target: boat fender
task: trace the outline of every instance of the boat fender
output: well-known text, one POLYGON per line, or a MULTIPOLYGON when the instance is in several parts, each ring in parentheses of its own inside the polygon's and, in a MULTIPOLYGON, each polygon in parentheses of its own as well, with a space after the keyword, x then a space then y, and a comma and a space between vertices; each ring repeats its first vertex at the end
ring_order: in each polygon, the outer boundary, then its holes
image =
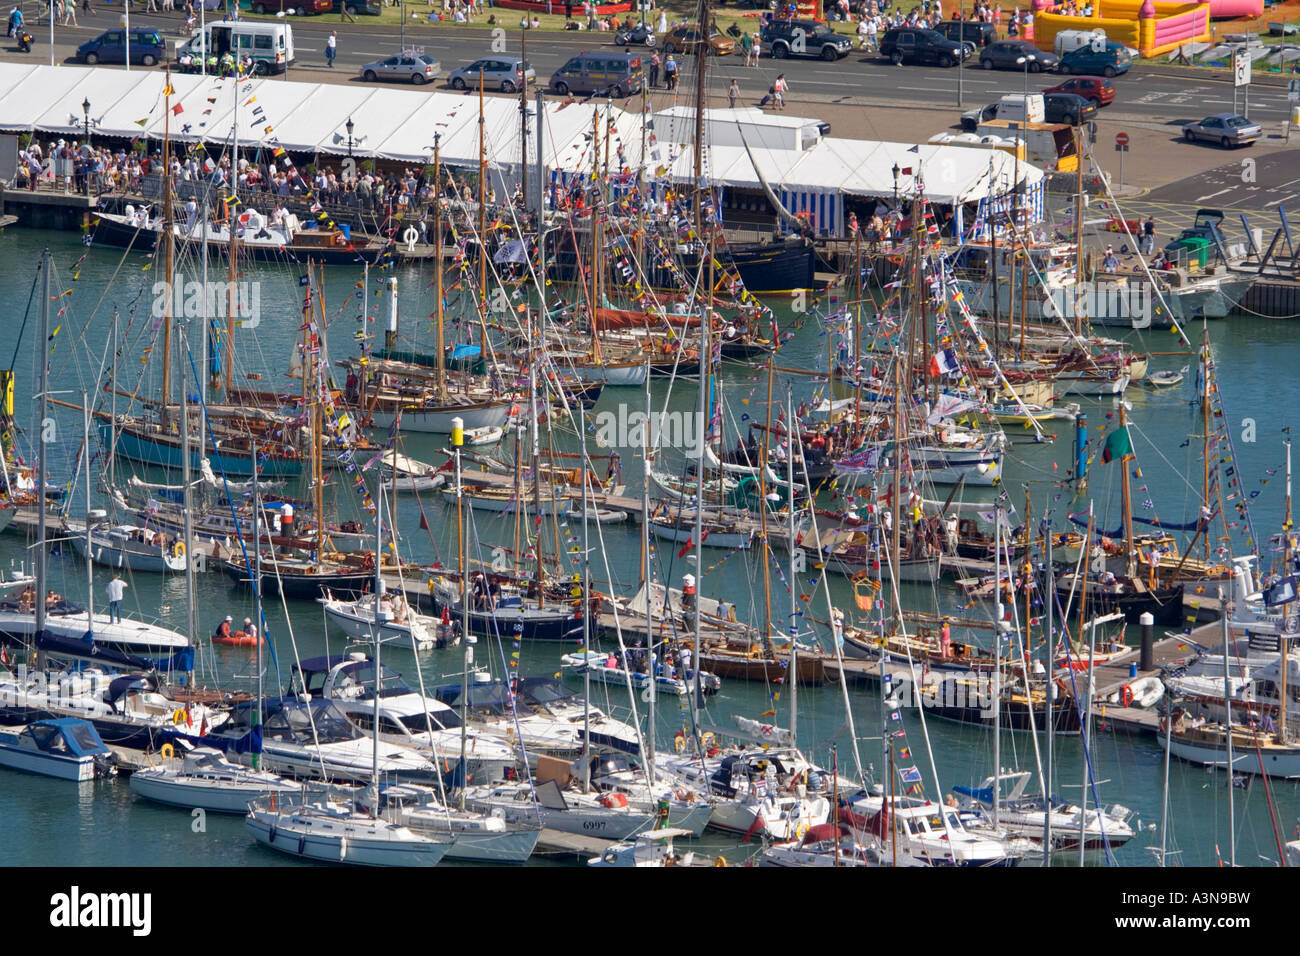
POLYGON ((174 746, 170 743, 164 743, 160 749, 160 755, 165 759, 171 760, 175 754, 174 746))
POLYGON ((277 795, 275 791, 272 791, 270 795, 270 805, 269 803, 270 810, 275 811, 277 808, 277 795))
POLYGON ((1134 694, 1130 685, 1126 684, 1121 687, 1119 694, 1119 703, 1126 708, 1131 706, 1134 698, 1134 694))
POLYGON ((173 722, 179 725, 188 723, 187 714, 184 709, 177 709, 173 715, 173 722))
MULTIPOLYGON (((268 831, 268 842, 273 847, 277 833, 277 828, 274 824, 270 824, 268 831)), ((273 804, 272 809, 275 809, 273 804)))

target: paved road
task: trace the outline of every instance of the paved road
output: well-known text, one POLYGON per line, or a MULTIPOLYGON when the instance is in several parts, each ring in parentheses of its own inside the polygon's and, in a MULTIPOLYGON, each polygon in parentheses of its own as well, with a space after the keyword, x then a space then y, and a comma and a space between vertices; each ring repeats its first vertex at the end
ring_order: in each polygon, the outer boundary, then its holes
MULTIPOLYGON (((779 71, 787 73, 791 103, 805 97, 826 103, 909 103, 952 107, 956 119, 958 83, 962 88, 964 108, 974 108, 1025 89, 1025 77, 1019 72, 913 66, 895 67, 876 57, 855 53, 833 64, 817 60, 764 61, 759 68, 746 68, 738 56, 717 59, 710 84, 720 93, 734 77, 748 95, 764 92, 779 71)), ((1233 88, 1227 83, 1208 78, 1165 76, 1136 71, 1116 79, 1117 101, 1103 113, 1142 121, 1179 123, 1233 108, 1233 88)), ((335 73, 354 81, 362 63, 393 54, 403 46, 397 28, 367 23, 364 17, 357 24, 339 24, 335 16, 292 19, 298 61, 303 68, 324 67, 324 40, 332 29, 340 32, 335 73)), ((413 28, 406 35, 407 45, 419 45, 440 61, 445 73, 491 51, 492 35, 487 29, 459 27, 413 28)), ((584 33, 571 35, 537 34, 527 50, 541 82, 575 53, 601 46, 612 48, 607 34, 584 33)), ((121 11, 100 6, 94 15, 82 16, 80 28, 55 28, 55 56, 58 61, 68 60, 79 43, 118 23, 121 11)), ((1281 123, 1287 114, 1287 91, 1282 87, 1256 86, 1251 98, 1251 117, 1265 123, 1281 123)), ((39 45, 31 54, 20 54, 6 43, 0 58, 7 60, 49 62, 48 25, 30 27, 39 45)), ((174 43, 183 24, 179 15, 133 13, 132 24, 155 26, 174 43)), ((1043 89, 1058 81, 1052 75, 1030 75, 1028 89, 1043 89)), ((521 42, 520 30, 505 32, 506 52, 518 53, 521 42)), ((687 58, 683 73, 689 77, 694 63, 687 58)))

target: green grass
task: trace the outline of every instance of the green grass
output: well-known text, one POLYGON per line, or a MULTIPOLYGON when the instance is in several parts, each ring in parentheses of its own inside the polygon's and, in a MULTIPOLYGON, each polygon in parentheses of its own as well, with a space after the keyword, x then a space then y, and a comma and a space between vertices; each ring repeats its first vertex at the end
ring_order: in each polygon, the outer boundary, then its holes
MULTIPOLYGON (((429 21, 429 12, 442 12, 441 0, 432 5, 423 0, 404 4, 385 7, 380 15, 359 14, 355 19, 358 25, 382 24, 397 27, 403 23, 402 13, 404 9, 406 30, 437 29, 482 29, 499 26, 514 34, 520 33, 520 19, 526 14, 522 11, 488 6, 468 24, 457 24, 453 20, 429 21), (496 22, 488 23, 494 16, 496 22)), ((758 30, 761 11, 720 8, 714 11, 714 20, 724 33, 733 23, 750 32, 758 30)), ((670 24, 677 20, 693 17, 697 7, 688 0, 668 0, 658 4, 658 8, 651 13, 652 23, 657 22, 660 9, 664 11, 670 24)), ((534 32, 564 32, 565 20, 563 3, 553 1, 553 7, 558 13, 537 15, 540 25, 534 32)), ((343 32, 351 25, 339 14, 330 13, 303 18, 304 22, 340 24, 343 32)), ((831 22, 832 29, 847 35, 855 35, 854 24, 831 22)), ((241 15, 253 19, 278 19, 273 15, 261 17, 251 13, 246 0, 241 5, 241 15)), ((574 4, 574 19, 583 23, 580 0, 574 4)), ((621 24, 627 14, 617 16, 621 24)), ((634 21, 640 15, 634 12, 634 21)))

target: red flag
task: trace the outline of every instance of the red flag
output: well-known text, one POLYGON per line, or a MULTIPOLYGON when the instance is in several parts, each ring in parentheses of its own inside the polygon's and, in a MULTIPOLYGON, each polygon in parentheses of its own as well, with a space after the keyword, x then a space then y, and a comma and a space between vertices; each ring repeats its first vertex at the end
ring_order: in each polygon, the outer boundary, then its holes
POLYGON ((172 111, 174 115, 178 115, 183 112, 183 108, 182 104, 178 103, 172 107, 172 111))
POLYGON ((755 816, 754 821, 744 835, 742 839, 742 843, 747 843, 751 841, 752 836, 761 831, 765 826, 765 821, 760 811, 755 816))
POLYGON ((688 537, 688 540, 684 546, 679 550, 677 555, 679 559, 684 559, 693 547, 693 539, 688 537))
POLYGON ((423 530, 428 530, 429 527, 425 513, 421 507, 419 523, 419 528, 423 530))

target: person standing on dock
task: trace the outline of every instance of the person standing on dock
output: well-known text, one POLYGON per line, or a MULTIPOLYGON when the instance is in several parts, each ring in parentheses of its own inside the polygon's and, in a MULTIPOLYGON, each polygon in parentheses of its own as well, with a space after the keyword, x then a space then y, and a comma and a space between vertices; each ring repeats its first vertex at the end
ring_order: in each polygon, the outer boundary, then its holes
POLYGON ((121 606, 128 585, 121 578, 120 574, 115 572, 113 578, 106 584, 106 590, 109 601, 108 603, 110 623, 114 621, 122 623, 121 606))

